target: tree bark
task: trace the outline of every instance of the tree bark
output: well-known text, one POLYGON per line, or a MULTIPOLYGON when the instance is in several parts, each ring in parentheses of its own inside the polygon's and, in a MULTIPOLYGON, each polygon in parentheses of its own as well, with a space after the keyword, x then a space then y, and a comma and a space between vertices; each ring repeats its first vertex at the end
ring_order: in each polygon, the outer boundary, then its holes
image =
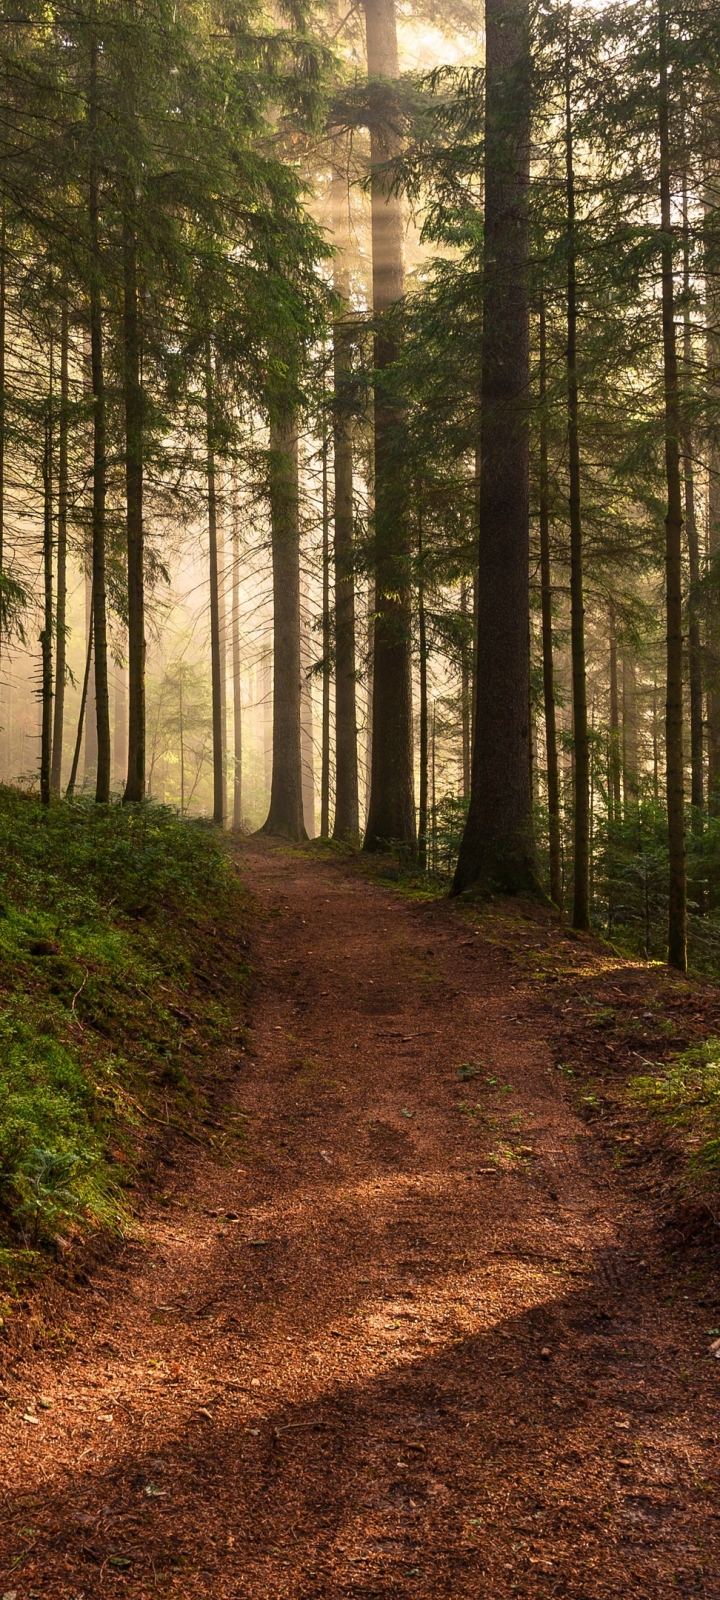
MULTIPOLYGON (((374 400, 375 491, 374 540, 375 608, 373 721, 369 809, 364 848, 370 851, 387 850, 397 843, 414 852, 416 844, 413 766, 411 557, 401 439, 402 417, 393 389, 393 366, 398 355, 395 340, 383 318, 404 293, 403 221, 400 199, 387 192, 387 183, 380 169, 399 152, 400 143, 389 116, 371 125, 371 202, 373 313, 376 325, 374 359, 376 376, 374 400)), ((371 80, 395 80, 398 75, 397 35, 394 0, 365 0, 368 72, 371 80)))
MULTIPOLYGON (((100 276, 99 185, 96 157, 93 150, 89 178, 89 217, 93 257, 90 276, 90 329, 93 408, 92 580, 93 594, 95 689, 97 740, 97 768, 95 798, 97 803, 109 803, 111 788, 111 752, 108 673, 106 588, 106 414, 103 351, 102 309, 100 276)), ((98 45, 94 39, 91 44, 90 95, 91 133, 97 134, 97 83, 98 45)))
POLYGON ((69 313, 67 301, 64 297, 61 310, 60 356, 60 387, 58 463, 57 557, 55 682, 50 786, 53 793, 61 793, 66 678, 67 614, 67 522, 69 481, 68 476, 69 338, 69 313))
POLYGON ((128 744, 127 775, 123 799, 124 803, 140 803, 145 799, 146 781, 145 670, 143 478, 143 441, 144 413, 141 368, 141 337, 138 298, 137 269, 137 243, 134 229, 127 227, 124 246, 124 304, 123 308, 125 443, 126 525, 128 599, 128 744))
POLYGON ((665 416, 665 454, 667 499, 665 559, 666 580, 667 652, 666 729, 666 784, 670 866, 669 877, 668 962, 675 970, 687 970, 687 896, 684 794, 682 634, 682 533, 683 521, 680 460, 681 423, 675 315, 667 47, 667 23, 663 0, 659 9, 659 74, 658 119, 660 170, 663 372, 665 416))
POLYGON ((418 862, 421 869, 426 871, 428 859, 428 693, 427 672, 427 637, 424 584, 422 569, 423 550, 421 525, 418 534, 418 560, 419 566, 418 597, 420 707, 419 750, 420 769, 418 831, 418 862))
POLYGON ((527 193, 529 163, 529 33, 527 0, 486 0, 485 212, 480 450, 480 536, 478 558, 475 728, 470 806, 453 885, 454 893, 476 887, 511 892, 535 889, 529 745, 529 469, 527 417, 529 378, 527 278, 528 242, 527 193))
POLYGON ((239 551, 238 505, 234 499, 233 506, 232 554, 232 670, 233 692, 233 828, 239 830, 242 826, 242 694, 240 648, 239 551))
POLYGON ((467 584, 463 578, 460 589, 460 608, 462 632, 461 647, 461 728, 462 752, 462 799, 467 800, 470 793, 471 771, 471 673, 473 646, 472 635, 468 636, 468 595, 467 584))
POLYGON ((621 819, 621 766, 617 642, 615 601, 611 597, 608 609, 610 685, 610 797, 612 820, 618 824, 621 819))
POLYGON ((565 71, 565 131, 567 230, 567 380, 570 548, 571 634, 573 712, 574 868, 573 907, 573 926, 583 932, 590 926, 589 878, 590 818, 590 749, 588 732, 584 621, 583 548, 581 505, 577 355, 577 303, 574 163, 569 36, 566 35, 565 71))
POLYGON ((44 592, 43 629, 40 637, 41 649, 41 706, 42 710, 41 729, 40 789, 42 805, 50 805, 51 795, 52 730, 53 712, 53 503, 52 495, 53 453, 53 352, 51 339, 50 346, 50 382, 44 429, 43 476, 43 572, 44 592))
MULTIPOLYGON (((688 654, 692 827, 695 832, 702 832, 704 800, 704 756, 702 654, 698 600, 700 580, 700 559, 695 497, 695 484, 692 436, 687 418, 682 440, 682 459, 684 483, 685 517, 688 563, 688 654)), ((683 173, 683 363, 685 383, 690 384, 692 371, 692 346, 690 308, 691 285, 688 216, 687 175, 683 173)))
POLYGON ((261 831, 298 840, 307 838, 304 822, 301 746, 301 665, 298 450, 297 427, 294 418, 286 417, 271 424, 270 486, 273 586, 273 637, 274 641, 273 686, 272 777, 269 813, 261 831))
POLYGON ((320 838, 329 838, 330 784, 330 652, 331 648, 329 574, 330 559, 329 540, 328 446, 328 433, 324 433, 322 444, 322 676, 321 776, 320 838))
POLYGON ((333 331, 334 410, 333 415, 334 525, 335 644, 335 808, 333 835, 334 839, 357 841, 360 833, 359 812, 356 683, 355 598, 353 563, 354 538, 353 461, 350 402, 351 365, 350 358, 351 330, 348 318, 350 283, 347 255, 347 226, 343 215, 347 206, 348 186, 346 176, 335 169, 333 173, 331 196, 334 240, 336 245, 335 289, 342 296, 345 310, 335 319, 333 331))
POLYGON ((562 868, 560 838, 560 798, 554 681, 551 568, 550 559, 548 450, 548 434, 546 408, 547 390, 546 321, 545 300, 541 299, 540 310, 539 388, 540 410, 539 473, 539 512, 544 713, 546 740, 549 852, 550 897, 559 908, 562 904, 562 868))
POLYGON ((213 758, 213 822, 224 829, 226 817, 225 746, 223 720, 224 698, 223 694, 220 625, 220 606, 216 474, 214 439, 214 394, 211 350, 208 342, 206 350, 206 436, 207 458, 206 466, 208 505, 210 611, 211 637, 212 750, 213 758))
POLYGON ((69 799, 74 794, 82 744, 83 732, 87 704, 94 645, 92 599, 88 621, 86 658, 78 720, 75 748, 65 798, 69 799))

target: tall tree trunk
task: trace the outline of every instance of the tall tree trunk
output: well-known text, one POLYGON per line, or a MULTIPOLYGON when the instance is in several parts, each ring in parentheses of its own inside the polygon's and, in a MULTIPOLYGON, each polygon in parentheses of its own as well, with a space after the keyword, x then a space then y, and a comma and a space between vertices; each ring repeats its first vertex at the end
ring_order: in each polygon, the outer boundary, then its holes
POLYGON ((617 824, 621 819, 621 772, 619 702, 616 616, 615 601, 611 597, 608 608, 610 689, 610 761, 609 765, 610 791, 609 795, 612 819, 617 824))
POLYGON ((44 431, 43 476, 43 568, 44 592, 43 629, 40 637, 41 649, 41 739, 40 788, 42 805, 49 805, 51 797, 52 732, 53 708, 53 496, 53 347, 50 340, 50 367, 49 390, 44 431))
MULTIPOLYGON (((93 589, 95 692, 97 739, 96 803, 109 803, 111 788, 111 753, 108 670, 106 588, 106 421, 100 269, 99 207, 99 182, 95 156, 93 152, 89 180, 89 206, 90 232, 93 256, 90 278, 90 328, 93 413, 92 579, 93 589)), ((97 80, 98 46, 94 39, 91 45, 91 73, 90 114, 92 135, 97 135, 97 80)))
POLYGON ((469 797, 471 776, 471 696, 473 639, 468 634, 468 590, 466 581, 462 579, 460 589, 460 610, 462 631, 460 668, 461 680, 461 729, 462 751, 462 797, 465 801, 469 797))
POLYGON ((140 803, 145 799, 146 781, 145 646, 144 613, 143 444, 144 412, 141 370, 141 336, 138 297, 137 268, 137 242, 134 228, 127 227, 124 244, 124 305, 123 310, 124 364, 125 455, 127 579, 128 583, 128 739, 127 776, 123 798, 124 803, 140 803))
POLYGON ((91 605, 88 622, 86 656, 78 720, 76 739, 70 775, 66 791, 66 799, 71 798, 75 789, 81 750, 89 687, 94 646, 93 613, 91 600, 91 605))
POLYGON ((355 595, 353 564, 354 531, 353 482, 353 460, 350 407, 352 378, 350 355, 352 332, 349 322, 350 277, 347 256, 347 221, 348 185, 346 176, 336 169, 333 173, 331 196, 334 240, 338 251, 335 270, 335 287, 344 304, 343 312, 335 319, 333 330, 333 368, 334 390, 333 433, 334 505, 335 651, 335 808, 333 838, 340 840, 358 840, 360 831, 359 814, 356 685, 355 595))
POLYGON ((419 661, 420 696, 419 760, 420 766, 418 833, 418 861, 422 870, 427 869, 428 853, 428 719, 427 638, 424 583, 422 570, 423 556, 422 527, 420 522, 418 533, 418 562, 419 568, 418 591, 419 661))
POLYGON ((287 417, 271 424, 270 486, 273 584, 273 637, 274 641, 273 686, 272 775, 269 813, 261 831, 298 840, 306 839, 303 810, 301 727, 300 543, 297 427, 294 419, 287 417))
MULTIPOLYGON (((411 560, 405 481, 401 459, 401 413, 393 393, 393 366, 398 356, 395 341, 382 322, 385 312, 404 295, 403 225, 400 198, 390 194, 379 169, 400 150, 398 138, 389 125, 371 124, 371 219, 373 267, 373 313, 376 323, 374 363, 376 374, 374 403, 375 489, 374 539, 375 608, 373 725, 369 812, 364 848, 371 851, 386 850, 396 842, 414 851, 416 842, 413 773, 411 560)), ((371 80, 398 78, 395 0, 365 0, 368 72, 371 80)))
POLYGON ((61 313, 60 359, 60 386, 58 466, 57 557, 55 682, 50 786, 53 793, 61 793, 66 678, 67 612, 67 553, 68 469, 69 342, 69 313, 67 300, 63 298, 61 313))
POLYGON ((309 838, 315 838, 314 731, 313 726, 312 675, 312 660, 313 654, 309 628, 307 583, 301 571, 300 598, 301 653, 301 702, 300 706, 301 726, 301 757, 303 800, 303 818, 306 832, 309 838))
MULTIPOLYGON (((704 797, 703 704, 702 657, 699 608, 700 560, 696 509, 692 437, 689 422, 686 417, 682 443, 685 509, 685 524, 688 560, 688 666, 689 690, 692 824, 694 832, 702 832, 704 797)), ((685 384, 690 385, 692 372, 692 347, 690 305, 691 284, 688 215, 687 176, 683 173, 683 363, 685 384)))
POLYGON ((228 639, 227 626, 227 567, 226 548, 222 516, 218 516, 217 523, 218 613, 220 663, 221 734, 222 744, 222 779, 224 826, 227 826, 227 782, 228 776, 227 745, 227 646, 228 639))
POLYGON ((529 29, 527 0, 486 0, 485 210, 480 462, 480 526, 477 602, 476 706, 470 806, 453 885, 455 894, 476 885, 512 892, 535 888, 529 748, 529 473, 527 417, 529 378, 529 342, 527 301, 529 122, 529 29))
POLYGON ((665 414, 665 452, 667 499, 665 564, 666 570, 667 654, 666 730, 667 802, 670 864, 669 879, 668 958, 670 966, 684 972, 687 967, 687 899, 684 794, 682 636, 682 528, 683 524, 680 455, 681 419, 675 321, 675 313, 667 44, 667 21, 663 0, 659 8, 659 75, 658 120, 660 163, 662 322, 665 414))
POLYGON ((128 713, 125 669, 122 664, 116 664, 115 673, 113 741, 113 776, 116 783, 124 783, 127 777, 128 713))
POLYGON ((568 30, 566 40, 564 85, 567 223, 567 372, 571 617, 573 721, 574 860, 573 925, 578 930, 588 930, 590 922, 589 887, 590 808, 590 748, 588 732, 584 621, 583 550, 581 503, 577 358, 577 305, 574 160, 572 118, 570 47, 568 30))
POLYGON ((549 516, 548 435, 546 407, 547 392, 546 319, 544 297, 540 305, 540 368, 539 372, 540 424, 539 461, 540 489, 539 512, 541 572, 541 599, 544 711, 546 741, 550 887, 550 896, 556 905, 562 905, 562 869, 560 835, 560 801, 554 678, 549 516))
POLYGON ((639 762, 636 675, 635 662, 624 652, 622 658, 622 702, 623 718, 622 751, 623 788, 626 816, 630 816, 630 808, 637 805, 639 789, 639 762))
POLYGON ((320 838, 329 838, 330 778, 330 652, 331 648, 329 574, 330 557, 329 542, 328 453, 328 438, 325 432, 322 443, 322 661, 322 693, 320 838))
MULTIPOLYGON (((7 248, 6 203, 3 196, 0 213, 0 578, 4 572, 5 532, 5 445, 6 423, 6 311, 7 277, 6 252, 7 248)), ((0 616, 0 661, 2 657, 3 639, 2 618, 0 616)))
MULTIPOLYGON (((706 366, 705 381, 709 404, 710 426, 707 450, 708 474, 708 565, 715 570, 720 557, 720 440, 717 426, 718 380, 717 375, 720 370, 720 288, 715 264, 712 260, 713 245, 709 239, 706 243, 707 257, 705 279, 706 319, 706 366)), ((720 810, 720 628, 717 617, 717 607, 713 607, 706 624, 710 668, 707 701, 708 746, 707 803, 709 812, 716 816, 720 810)), ((716 215, 720 200, 720 185, 717 165, 713 161, 706 176, 704 203, 705 217, 716 215)))
POLYGON ((214 437, 214 386, 211 349, 208 342, 206 350, 206 413, 207 475, 211 644, 212 744, 213 766, 213 821, 221 828, 225 827, 226 811, 225 770, 225 744, 223 720, 224 697, 223 693, 220 618, 220 603, 216 471, 214 437))
POLYGON ((233 701, 233 828, 239 830, 242 826, 242 696, 240 647, 239 548, 239 535, 237 502, 234 497, 233 504, 232 552, 232 665, 233 701))

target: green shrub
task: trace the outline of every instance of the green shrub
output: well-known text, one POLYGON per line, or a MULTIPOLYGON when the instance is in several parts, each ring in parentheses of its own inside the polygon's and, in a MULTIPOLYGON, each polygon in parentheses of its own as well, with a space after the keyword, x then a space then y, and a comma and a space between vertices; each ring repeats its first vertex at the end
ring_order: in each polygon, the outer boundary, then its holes
POLYGON ((720 1039, 710 1038, 704 1045, 690 1048, 672 1062, 662 1074, 636 1077, 630 1084, 630 1091, 633 1098, 659 1116, 671 1127, 681 1131, 690 1160, 690 1169, 697 1174, 715 1172, 720 1166, 720 1039))

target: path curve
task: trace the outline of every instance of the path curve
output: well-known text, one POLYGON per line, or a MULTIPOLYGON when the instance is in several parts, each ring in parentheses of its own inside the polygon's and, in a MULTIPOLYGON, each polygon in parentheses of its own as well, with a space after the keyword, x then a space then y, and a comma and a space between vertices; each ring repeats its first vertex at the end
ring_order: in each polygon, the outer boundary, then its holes
POLYGON ((246 873, 261 909, 253 948, 259 973, 253 1047, 233 1076, 222 1165, 199 1153, 187 1170, 169 1170, 167 1190, 147 1211, 143 1243, 129 1246, 53 1312, 58 1325, 5 1374, 1 1461, 5 1518, 0 1596, 85 1600, 182 1596, 184 1600, 339 1600, 343 1597, 604 1597, 720 1594, 717 1499, 708 1491, 717 1471, 717 1367, 704 1356, 710 1341, 693 1305, 667 1305, 667 1273, 649 1214, 629 1195, 560 1086, 539 1024, 527 1016, 520 978, 449 905, 415 905, 342 864, 261 840, 243 850, 246 873))

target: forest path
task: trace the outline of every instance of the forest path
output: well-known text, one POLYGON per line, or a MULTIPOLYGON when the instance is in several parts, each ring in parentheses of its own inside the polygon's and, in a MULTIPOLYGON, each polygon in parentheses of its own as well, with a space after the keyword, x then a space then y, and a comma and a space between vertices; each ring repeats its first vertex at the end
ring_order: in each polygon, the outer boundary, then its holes
POLYGON ((264 841, 250 841, 242 856, 261 910, 252 949, 259 976, 252 1055, 234 1079, 226 1126, 245 1130, 240 1156, 229 1139, 224 1166, 200 1151, 144 1216, 145 1234, 65 1302, 64 1325, 77 1339, 62 1358, 39 1351, 11 1374, 15 1404, 1 1425, 5 1521, 0 1596, 211 1600, 338 1600, 342 1597, 469 1597, 718 1595, 718 1514, 706 1485, 716 1466, 717 1365, 707 1361, 706 1313, 666 1303, 667 1279, 651 1217, 625 1189, 563 1090, 538 1021, 528 1014, 520 975, 448 904, 419 905, 337 863, 264 841))

